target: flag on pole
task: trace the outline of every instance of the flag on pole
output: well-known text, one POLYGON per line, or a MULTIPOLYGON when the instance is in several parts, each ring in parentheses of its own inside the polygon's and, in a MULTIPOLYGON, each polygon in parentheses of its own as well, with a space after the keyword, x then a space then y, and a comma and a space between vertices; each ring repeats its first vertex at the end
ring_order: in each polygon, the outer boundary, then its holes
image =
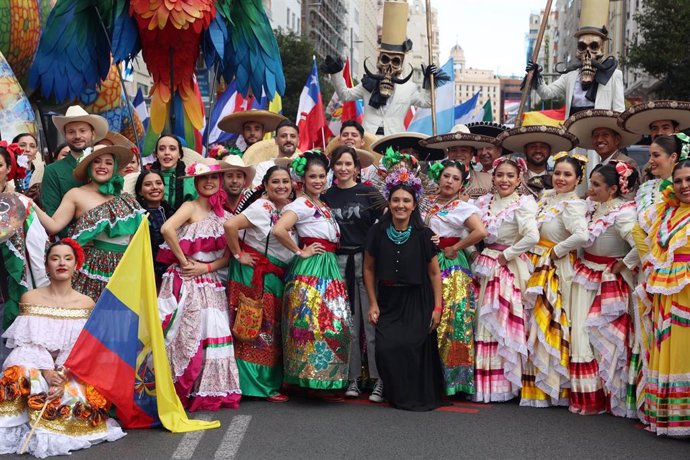
POLYGON ((65 364, 66 368, 80 379, 92 385, 107 399, 115 405, 118 416, 125 428, 147 428, 161 424, 171 432, 186 432, 220 427, 219 421, 189 420, 175 391, 164 342, 163 333, 159 316, 148 219, 144 218, 80 334, 65 364))
POLYGON ((493 117, 491 99, 487 99, 487 100, 484 104, 481 109, 479 109, 476 115, 477 121, 489 122, 493 122, 493 117))
POLYGON ((559 109, 527 112, 523 113, 523 126, 538 125, 544 125, 557 127, 563 124, 565 117, 565 105, 559 109))
POLYGON ((210 118, 204 133, 204 145, 209 145, 217 143, 226 143, 234 141, 239 134, 225 132, 219 129, 218 122, 225 116, 235 112, 247 110, 253 103, 251 95, 245 98, 238 92, 236 81, 232 80, 225 90, 217 100, 212 110, 210 118))
MULTIPOLYGON (((361 124, 363 120, 363 100, 359 99, 355 101, 347 101, 343 102, 339 99, 338 95, 335 91, 332 97, 326 108, 326 116, 331 134, 339 133, 343 122, 350 120, 355 120, 361 124)), ((350 72, 350 63, 348 58, 345 63, 343 72, 346 88, 352 88, 353 84, 350 72)))
POLYGON ((142 89, 140 86, 132 103, 136 113, 138 116, 144 127, 144 131, 148 129, 149 119, 149 115, 142 89))
POLYGON ((478 90, 470 99, 459 105, 455 107, 454 116, 455 114, 455 124, 465 124, 476 121, 474 114, 480 93, 478 90))
POLYGON ((325 138, 332 135, 326 123, 324 108, 321 95, 316 60, 314 56, 312 68, 305 85, 300 96, 299 105, 296 118, 299 129, 299 143, 298 150, 305 151, 317 147, 325 147, 325 138))
MULTIPOLYGON (((437 88, 435 92, 436 106, 436 120, 437 134, 442 134, 450 132, 455 123, 454 106, 455 96, 455 92, 453 59, 451 58, 442 66, 441 70, 447 74, 450 78, 449 82, 437 88)), ((414 118, 408 127, 408 131, 417 132, 432 135, 432 124, 431 109, 427 108, 422 108, 415 111, 414 118)))

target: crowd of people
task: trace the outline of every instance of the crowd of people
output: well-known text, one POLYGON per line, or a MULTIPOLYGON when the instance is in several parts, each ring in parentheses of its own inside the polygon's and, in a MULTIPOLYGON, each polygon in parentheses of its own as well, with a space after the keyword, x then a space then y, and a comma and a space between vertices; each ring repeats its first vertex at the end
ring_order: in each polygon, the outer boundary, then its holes
POLYGON ((75 106, 53 120, 67 142, 51 162, 40 158, 35 137, 27 133, 0 145, 0 188, 13 233, 1 243, 4 340, 10 351, 0 383, 0 454, 27 450, 37 456, 57 455, 124 436, 98 389, 72 375, 63 365, 89 315, 143 219, 149 219, 159 316, 176 391, 188 411, 236 408, 244 397, 286 403, 290 388, 331 403, 368 393, 370 401, 412 411, 432 410, 457 397, 482 402, 518 400, 521 407, 565 406, 580 415, 603 414, 640 419, 652 433, 674 436, 690 436, 690 359, 687 355, 690 319, 690 138, 677 131, 690 126, 688 113, 663 112, 630 137, 636 114, 653 115, 654 106, 628 114, 591 110, 573 115, 562 128, 535 126, 510 129, 489 122, 457 127, 450 133, 432 137, 403 133, 368 142, 361 124, 349 120, 325 150, 297 151, 298 126, 279 115, 257 110, 230 115, 225 127, 245 136, 246 150, 216 145, 206 158, 184 147, 176 136, 164 133, 155 144, 155 162, 145 167, 133 143, 108 132, 108 122, 75 106), (643 170, 620 150, 642 134, 652 134, 649 163, 643 170), (596 151, 596 165, 576 145, 596 151), (667 133, 654 128, 666 115, 667 133), (275 139, 262 141, 264 134, 275 131, 275 139), (42 418, 34 436, 28 431, 42 418))

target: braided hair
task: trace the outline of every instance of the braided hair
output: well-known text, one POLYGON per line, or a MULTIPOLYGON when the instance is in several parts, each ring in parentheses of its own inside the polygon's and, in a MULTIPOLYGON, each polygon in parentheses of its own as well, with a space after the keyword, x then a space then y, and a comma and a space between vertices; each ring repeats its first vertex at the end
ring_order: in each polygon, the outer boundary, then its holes
POLYGON ((167 195, 171 198, 171 202, 169 205, 176 211, 184 201, 184 186, 181 180, 178 184, 177 178, 185 176, 185 165, 182 159, 184 154, 181 140, 175 135, 171 133, 162 133, 156 142, 155 146, 154 155, 156 155, 156 159, 151 166, 151 170, 160 172, 162 171, 162 167, 157 157, 159 141, 165 137, 173 138, 177 144, 180 157, 176 165, 174 173, 169 182, 170 193, 167 195))

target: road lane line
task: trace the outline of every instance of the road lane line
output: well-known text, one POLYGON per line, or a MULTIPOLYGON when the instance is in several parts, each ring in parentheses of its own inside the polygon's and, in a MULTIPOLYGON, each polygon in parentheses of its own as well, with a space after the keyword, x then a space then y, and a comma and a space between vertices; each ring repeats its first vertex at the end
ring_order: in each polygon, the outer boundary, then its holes
MULTIPOLYGON (((179 460, 187 460, 191 459, 201 439, 207 430, 200 430, 191 432, 185 433, 172 456, 172 459, 179 460)), ((195 419, 199 420, 210 421, 213 417, 209 414, 202 414, 195 419)))
POLYGON ((252 416, 248 415, 238 415, 233 418, 231 423, 227 430, 219 447, 216 451, 214 457, 217 460, 230 460, 235 458, 248 427, 251 420, 252 416))

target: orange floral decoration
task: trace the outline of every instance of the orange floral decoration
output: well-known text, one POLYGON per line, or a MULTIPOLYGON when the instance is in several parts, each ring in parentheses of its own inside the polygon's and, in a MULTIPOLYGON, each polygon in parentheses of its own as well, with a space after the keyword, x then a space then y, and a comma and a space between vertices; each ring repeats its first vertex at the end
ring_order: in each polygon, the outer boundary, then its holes
POLYGON ((6 385, 18 381, 22 373, 19 366, 12 366, 7 368, 4 373, 2 378, 0 381, 0 385, 6 385))
POLYGON ((108 403, 106 399, 96 390, 96 388, 91 385, 86 385, 86 398, 89 404, 95 409, 101 409, 106 407, 108 403))

